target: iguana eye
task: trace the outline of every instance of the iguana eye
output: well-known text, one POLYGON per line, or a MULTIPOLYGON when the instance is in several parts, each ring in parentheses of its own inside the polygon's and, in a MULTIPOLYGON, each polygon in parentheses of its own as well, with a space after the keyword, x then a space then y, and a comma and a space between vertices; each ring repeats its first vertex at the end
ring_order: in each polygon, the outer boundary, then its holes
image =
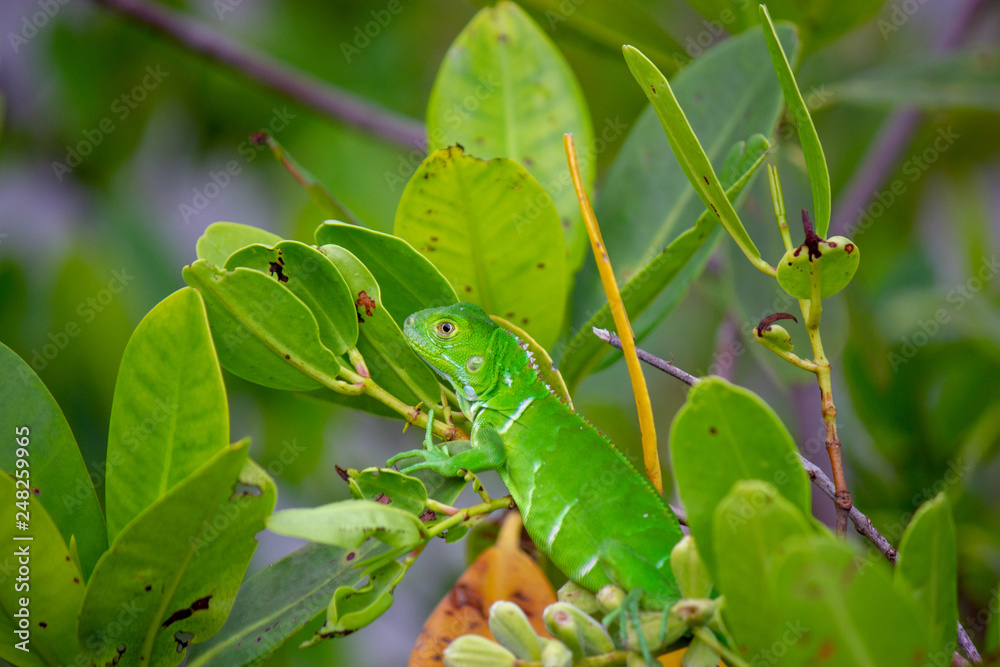
POLYGON ((475 373, 479 371, 482 366, 484 361, 483 356, 475 355, 468 358, 466 365, 466 369, 471 373, 475 373))
POLYGON ((452 322, 448 321, 443 321, 438 323, 436 327, 436 331, 440 337, 445 338, 449 337, 455 332, 456 328, 452 322))

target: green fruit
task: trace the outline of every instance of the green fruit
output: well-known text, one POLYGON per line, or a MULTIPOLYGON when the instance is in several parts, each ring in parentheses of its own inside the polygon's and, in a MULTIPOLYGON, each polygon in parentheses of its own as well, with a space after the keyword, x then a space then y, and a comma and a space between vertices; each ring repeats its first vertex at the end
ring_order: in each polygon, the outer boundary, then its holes
POLYGON ((512 653, 498 644, 484 637, 476 635, 464 635, 455 639, 445 650, 443 654, 443 661, 446 667, 513 667, 516 663, 516 656, 512 653))
POLYGON ((794 346, 789 333, 782 325, 772 324, 759 332, 759 337, 767 341, 772 348, 785 352, 791 352, 794 346))
POLYGON ((689 535, 682 538, 674 547, 671 552, 670 559, 671 567, 682 594, 686 598, 707 598, 711 591, 712 583, 708 573, 697 551, 693 538, 689 535))
POLYGON ((800 299, 811 299, 811 285, 810 280, 813 270, 818 272, 821 299, 837 293, 849 283, 858 268, 860 257, 859 248, 846 237, 838 236, 826 240, 816 239, 815 245, 807 243, 786 252, 777 268, 777 279, 782 288, 789 294, 800 299))

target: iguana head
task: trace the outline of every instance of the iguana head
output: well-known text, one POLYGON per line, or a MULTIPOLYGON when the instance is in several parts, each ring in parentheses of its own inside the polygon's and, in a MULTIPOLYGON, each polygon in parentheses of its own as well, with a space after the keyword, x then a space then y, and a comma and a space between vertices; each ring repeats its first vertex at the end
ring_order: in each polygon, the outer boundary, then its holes
POLYGON ((495 383, 494 362, 493 355, 488 351, 493 335, 498 327, 481 307, 470 303, 460 303, 453 305, 423 310, 411 314, 404 322, 404 334, 413 349, 468 400, 474 400, 488 391, 495 383))

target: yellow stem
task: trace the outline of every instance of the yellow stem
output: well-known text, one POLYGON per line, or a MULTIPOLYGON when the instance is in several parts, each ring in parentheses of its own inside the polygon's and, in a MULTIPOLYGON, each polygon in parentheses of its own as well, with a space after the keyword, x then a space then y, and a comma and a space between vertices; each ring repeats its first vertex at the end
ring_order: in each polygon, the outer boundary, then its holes
POLYGON ((604 244, 598 224, 580 175, 576 151, 572 135, 564 134, 564 145, 574 185, 604 289, 607 296, 630 376, 635 397, 641 433, 645 468, 649 481, 662 494, 662 481, 654 422, 648 391, 635 348, 634 336, 604 244))

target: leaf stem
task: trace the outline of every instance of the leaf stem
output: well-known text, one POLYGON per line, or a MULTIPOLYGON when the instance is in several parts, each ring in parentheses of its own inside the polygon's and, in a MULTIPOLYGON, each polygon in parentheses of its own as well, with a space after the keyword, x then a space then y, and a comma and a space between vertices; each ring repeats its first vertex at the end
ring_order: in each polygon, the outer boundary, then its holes
POLYGON ((498 509, 511 509, 515 507, 512 497, 510 495, 484 502, 462 510, 435 524, 426 530, 429 538, 434 537, 455 526, 476 516, 491 513, 498 509))
MULTIPOLYGON (((399 414, 407 418, 408 422, 419 427, 426 427, 429 418, 425 413, 409 405, 384 389, 371 378, 365 378, 342 366, 339 374, 350 383, 359 387, 359 394, 363 393, 381 402, 399 414)), ((434 420, 433 433, 443 440, 449 441, 458 440, 469 440, 468 435, 457 427, 438 420, 434 420)), ((329 378, 318 378, 325 386, 341 393, 347 393, 337 386, 345 384, 329 378)))

